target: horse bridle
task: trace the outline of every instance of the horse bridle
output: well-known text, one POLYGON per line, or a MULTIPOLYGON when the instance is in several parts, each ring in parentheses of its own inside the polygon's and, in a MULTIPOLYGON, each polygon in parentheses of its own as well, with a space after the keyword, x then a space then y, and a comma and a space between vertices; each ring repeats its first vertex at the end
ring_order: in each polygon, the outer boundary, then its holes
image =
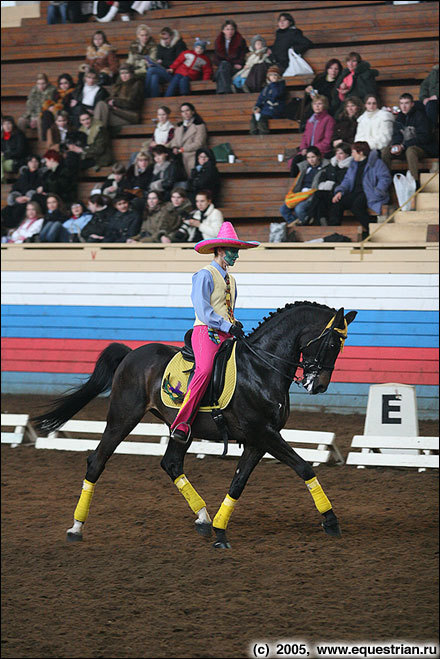
POLYGON ((273 370, 280 374, 287 379, 299 382, 300 378, 296 377, 296 369, 300 366, 304 370, 307 368, 318 374, 323 371, 333 372, 335 364, 331 365, 321 364, 320 360, 327 351, 328 346, 333 335, 336 334, 341 343, 340 350, 342 352, 347 334, 347 324, 344 318, 345 325, 344 329, 336 328, 332 327, 334 316, 329 322, 320 335, 309 341, 304 345, 300 347, 300 355, 303 350, 320 339, 324 339, 319 347, 318 351, 313 359, 305 359, 303 354, 303 360, 299 362, 292 362, 267 351, 261 348, 258 352, 250 345, 244 337, 241 338, 241 342, 256 356, 273 370), (295 368, 295 372, 293 377, 282 372, 258 353, 260 352, 262 352, 272 358, 278 359, 286 364, 295 368))

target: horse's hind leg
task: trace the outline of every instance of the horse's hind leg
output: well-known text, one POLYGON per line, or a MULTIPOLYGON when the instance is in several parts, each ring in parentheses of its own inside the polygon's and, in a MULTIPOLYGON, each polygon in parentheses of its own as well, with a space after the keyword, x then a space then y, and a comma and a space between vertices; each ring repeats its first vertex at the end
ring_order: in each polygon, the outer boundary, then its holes
POLYGON ((267 451, 275 458, 294 469, 297 474, 303 479, 314 501, 316 507, 323 516, 322 526, 324 530, 328 535, 336 537, 341 537, 341 533, 337 517, 332 509, 332 505, 323 490, 319 482, 311 465, 294 451, 281 436, 279 432, 273 431, 264 436, 267 451))
POLYGON ((82 540, 82 532, 84 524, 87 519, 96 483, 104 469, 107 462, 117 447, 129 434, 142 418, 145 412, 145 399, 142 393, 131 388, 116 396, 112 396, 107 418, 107 424, 101 440, 97 447, 87 458, 87 469, 80 497, 74 513, 74 524, 67 532, 67 540, 73 542, 82 540))

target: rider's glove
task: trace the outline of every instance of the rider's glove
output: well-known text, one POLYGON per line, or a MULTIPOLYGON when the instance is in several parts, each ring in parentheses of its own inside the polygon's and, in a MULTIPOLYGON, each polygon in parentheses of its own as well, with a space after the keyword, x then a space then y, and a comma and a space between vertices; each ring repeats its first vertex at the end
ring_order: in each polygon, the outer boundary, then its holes
POLYGON ((243 338, 245 335, 241 325, 237 323, 232 325, 229 331, 230 334, 236 338, 243 338))

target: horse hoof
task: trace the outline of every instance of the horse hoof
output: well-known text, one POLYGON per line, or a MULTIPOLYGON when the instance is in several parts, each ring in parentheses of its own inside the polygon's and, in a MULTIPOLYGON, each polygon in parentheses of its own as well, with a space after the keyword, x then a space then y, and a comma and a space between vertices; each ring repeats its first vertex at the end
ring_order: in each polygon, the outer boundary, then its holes
POLYGON ((213 543, 213 547, 217 549, 217 548, 224 549, 230 549, 231 547, 230 543, 227 540, 226 542, 222 541, 217 541, 213 543))
POLYGON ((322 524, 323 530, 324 528, 325 533, 332 537, 338 538, 342 538, 342 533, 338 523, 337 521, 334 523, 329 523, 323 522, 322 524))
POLYGON ((84 539, 83 538, 82 534, 74 533, 68 531, 66 535, 66 538, 67 542, 80 542, 84 539))
POLYGON ((204 537, 211 537, 212 531, 212 524, 207 522, 199 523, 196 522, 195 525, 196 530, 198 534, 204 537))

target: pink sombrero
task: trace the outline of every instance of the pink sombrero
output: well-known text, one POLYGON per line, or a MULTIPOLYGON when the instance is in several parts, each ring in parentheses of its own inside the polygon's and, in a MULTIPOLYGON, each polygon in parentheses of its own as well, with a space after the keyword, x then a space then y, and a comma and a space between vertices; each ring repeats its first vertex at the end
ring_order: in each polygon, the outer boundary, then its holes
POLYGON ((232 247, 236 249, 247 249, 256 247, 260 245, 260 243, 256 241, 244 241, 239 239, 232 224, 226 221, 222 224, 217 237, 213 239, 206 239, 197 243, 194 248, 198 253, 205 254, 212 253, 216 247, 232 247))

